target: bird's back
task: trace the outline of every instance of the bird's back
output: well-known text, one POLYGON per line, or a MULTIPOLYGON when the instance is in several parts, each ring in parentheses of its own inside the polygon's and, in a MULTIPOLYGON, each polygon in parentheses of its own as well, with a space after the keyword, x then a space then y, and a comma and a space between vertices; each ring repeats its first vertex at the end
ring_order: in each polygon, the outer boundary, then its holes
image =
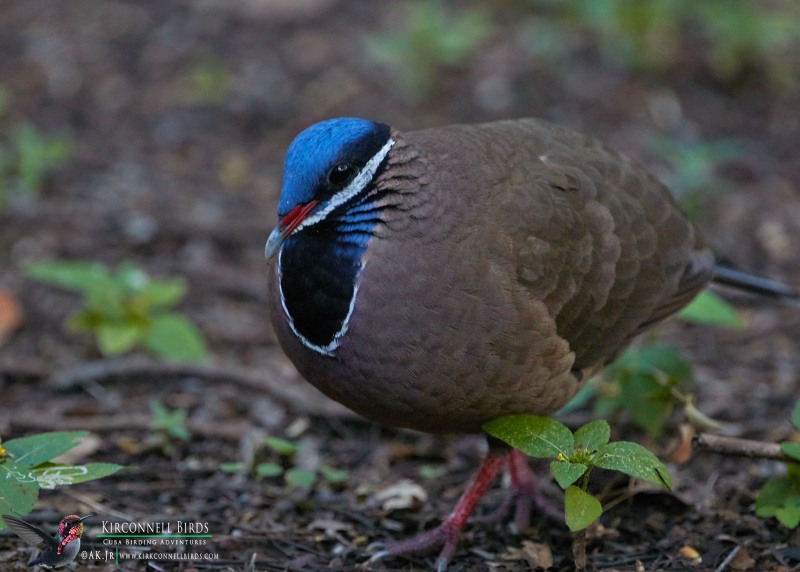
MULTIPOLYGON (((608 362, 638 333, 686 305, 713 276, 714 258, 665 186, 637 163, 570 129, 533 119, 462 125, 407 134, 410 140, 435 151, 429 154, 432 173, 443 173, 460 189, 454 200, 460 210, 472 210, 478 236, 492 244, 487 257, 511 257, 517 287, 544 303, 556 322, 558 335, 566 340, 576 356, 574 367, 591 369, 608 362), (459 173, 454 165, 457 157, 464 170, 459 173), (457 149, 446 149, 451 141, 458 141, 457 149)), ((433 186, 449 184, 445 181, 436 181, 433 186)))

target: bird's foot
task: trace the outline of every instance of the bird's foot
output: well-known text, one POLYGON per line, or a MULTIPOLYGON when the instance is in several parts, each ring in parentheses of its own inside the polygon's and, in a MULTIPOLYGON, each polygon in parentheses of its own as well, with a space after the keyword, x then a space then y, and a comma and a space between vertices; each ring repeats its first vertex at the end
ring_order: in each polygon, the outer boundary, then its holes
POLYGON ((506 450, 498 452, 490 449, 478 473, 473 481, 462 495, 450 515, 437 527, 406 540, 389 543, 384 550, 376 553, 370 558, 369 562, 374 562, 390 556, 399 556, 425 553, 441 547, 440 553, 436 561, 436 572, 444 572, 456 549, 459 537, 466 523, 476 504, 480 500, 495 477, 505 464, 509 454, 506 450))
POLYGON ((551 518, 559 522, 563 522, 564 515, 560 508, 543 494, 537 483, 537 477, 528 465, 524 454, 517 450, 512 450, 509 454, 509 470, 511 481, 509 492, 500 506, 493 511, 485 515, 474 517, 470 521, 484 524, 504 521, 511 511, 514 510, 514 529, 517 534, 529 527, 531 511, 534 507, 551 518))
POLYGON ((375 562, 391 556, 400 556, 426 553, 441 547, 440 552, 435 564, 435 571, 444 572, 456 549, 463 525, 460 526, 450 518, 435 528, 404 540, 388 543, 384 549, 372 555, 368 562, 375 562))

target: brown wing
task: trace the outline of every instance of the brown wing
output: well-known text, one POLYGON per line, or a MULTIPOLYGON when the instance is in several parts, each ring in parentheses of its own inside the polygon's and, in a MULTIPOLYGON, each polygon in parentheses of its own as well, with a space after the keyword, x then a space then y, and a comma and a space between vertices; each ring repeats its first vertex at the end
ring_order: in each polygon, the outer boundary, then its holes
POLYGON ((689 302, 713 275, 714 259, 665 187, 643 169, 626 158, 570 130, 538 121, 526 121, 518 123, 531 147, 531 160, 537 163, 529 197, 523 201, 518 218, 524 238, 519 239, 518 279, 546 304, 556 320, 559 335, 568 341, 576 356, 575 368, 585 368, 609 361, 636 335, 689 302))

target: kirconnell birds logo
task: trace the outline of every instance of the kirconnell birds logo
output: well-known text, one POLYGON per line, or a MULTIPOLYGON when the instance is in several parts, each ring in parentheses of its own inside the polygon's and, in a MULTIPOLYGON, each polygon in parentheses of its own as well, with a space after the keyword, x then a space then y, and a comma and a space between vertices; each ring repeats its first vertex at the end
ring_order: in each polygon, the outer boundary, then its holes
POLYGON ((45 569, 59 568, 67 565, 76 559, 112 562, 119 564, 121 560, 159 560, 206 561, 219 559, 219 553, 209 552, 207 543, 213 538, 207 522, 111 522, 97 518, 92 522, 94 538, 86 543, 91 546, 81 549, 81 540, 85 533, 84 522, 95 515, 78 516, 73 514, 62 517, 54 535, 20 518, 2 514, 2 519, 7 527, 24 541, 39 550, 39 554, 29 562, 28 566, 39 566, 45 569))

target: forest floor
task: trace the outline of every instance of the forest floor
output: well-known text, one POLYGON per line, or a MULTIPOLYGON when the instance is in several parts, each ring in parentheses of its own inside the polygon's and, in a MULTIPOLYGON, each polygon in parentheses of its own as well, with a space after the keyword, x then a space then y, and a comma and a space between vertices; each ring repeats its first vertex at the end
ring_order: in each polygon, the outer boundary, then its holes
MULTIPOLYGON (((73 140, 74 156, 32 199, 13 201, 0 214, 0 294, 20 307, 23 322, 0 339, 0 435, 4 440, 41 431, 87 429, 93 432, 78 460, 119 463, 127 469, 105 479, 43 492, 31 521, 51 531, 62 514, 91 512, 83 547, 102 551, 99 521, 203 522, 212 536, 200 551, 218 555, 218 561, 154 561, 156 570, 409 570, 430 568, 436 555, 387 560, 365 567, 369 544, 431 528, 448 512, 479 464, 484 444, 477 436, 434 436, 375 426, 327 400, 302 380, 277 346, 269 321, 263 244, 274 223, 284 150, 296 131, 326 116, 358 115, 385 121, 400 129, 532 115, 560 122, 598 137, 658 170, 665 166, 643 149, 648 133, 665 127, 711 140, 736 137, 746 150, 720 169, 731 188, 704 207, 697 220, 714 247, 746 269, 800 286, 800 135, 797 90, 779 98, 763 91, 757 71, 734 85, 715 85, 692 63, 663 76, 630 74, 601 65, 591 53, 578 53, 563 70, 520 55, 511 36, 493 35, 479 58, 461 69, 444 71, 433 93, 414 101, 397 94, 386 71, 365 59, 360 38, 389 26, 396 11, 369 1, 308 0, 303 2, 124 2, 28 0, 0 8, 0 84, 8 94, 0 134, 26 121, 49 133, 64 132, 73 140), (30 280, 23 271, 27 262, 58 259, 137 263, 153 276, 182 276, 189 289, 179 309, 200 327, 213 354, 212 367, 175 366, 140 357, 104 359, 90 336, 67 332, 63 323, 79 304, 76 295, 30 280), (312 487, 288 488, 279 477, 256 477, 222 470, 223 464, 256 460, 320 471, 322 466, 348 471, 344 480, 319 478, 312 487), (152 429, 151 400, 186 413, 191 439, 165 441, 152 429), (268 435, 287 439, 299 447, 293 459, 255 445, 268 435), (484 96, 499 75, 506 84, 505 98, 484 96)), ((587 539, 588 570, 800 570, 800 533, 754 515, 754 499, 768 477, 781 471, 780 463, 696 452, 685 464, 670 464, 674 491, 635 491, 624 479, 600 478, 598 492, 609 508, 587 539), (693 547, 703 560, 695 564, 680 554, 681 546, 693 547)), ((773 301, 728 295, 747 325, 740 332, 670 320, 654 336, 684 353, 694 365, 696 405, 736 436, 776 443, 790 436, 789 412, 800 394, 800 310, 773 301)), ((573 570, 572 536, 563 524, 534 516, 531 528, 514 535, 505 524, 468 527, 449 570, 528 570, 552 560, 552 570, 573 570)), ((672 417, 661 440, 649 440, 621 413, 611 420, 615 438, 639 441, 667 460, 675 443, 680 414, 672 417)), ((14 536, 0 536, 0 569, 23 570, 32 551, 14 536)), ((142 563, 79 558, 78 570, 140 570, 142 563)), ((547 493, 559 504, 562 494, 546 475, 547 465, 534 463, 547 493)), ((502 501, 503 487, 498 483, 479 507, 485 513, 502 501)), ((593 417, 586 406, 561 419, 573 427, 593 417)))

